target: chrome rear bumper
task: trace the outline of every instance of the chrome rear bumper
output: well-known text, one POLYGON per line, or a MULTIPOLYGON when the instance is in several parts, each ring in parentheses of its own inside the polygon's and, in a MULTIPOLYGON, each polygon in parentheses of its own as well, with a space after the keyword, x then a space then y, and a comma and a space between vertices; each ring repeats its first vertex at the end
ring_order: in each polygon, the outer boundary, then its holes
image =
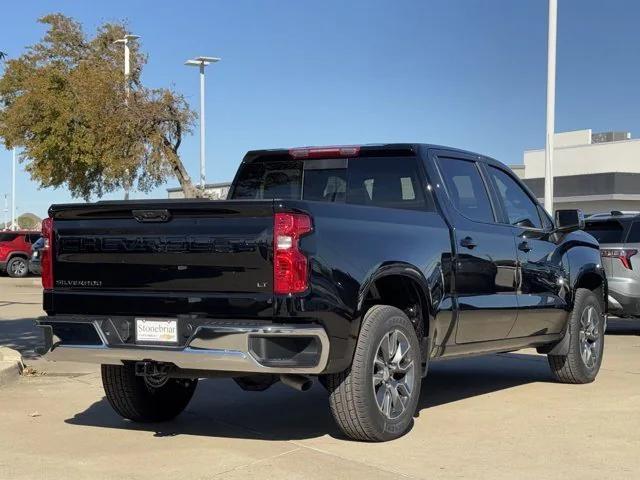
POLYGON ((127 361, 148 361, 170 363, 181 369, 238 372, 267 373, 319 374, 326 368, 329 354, 329 339, 323 327, 313 324, 272 324, 257 326, 242 325, 240 321, 237 326, 219 326, 213 325, 199 326, 183 347, 177 347, 149 345, 121 344, 115 345, 109 342, 97 321, 64 320, 65 325, 74 324, 91 325, 95 330, 99 338, 98 344, 67 344, 54 334, 52 317, 44 317, 38 322, 44 333, 45 346, 39 352, 52 361, 70 361, 87 363, 119 365, 127 361), (313 365, 306 364, 302 366, 289 365, 285 366, 264 365, 265 361, 261 361, 250 348, 250 339, 255 338, 276 338, 306 337, 316 339, 320 346, 313 365))

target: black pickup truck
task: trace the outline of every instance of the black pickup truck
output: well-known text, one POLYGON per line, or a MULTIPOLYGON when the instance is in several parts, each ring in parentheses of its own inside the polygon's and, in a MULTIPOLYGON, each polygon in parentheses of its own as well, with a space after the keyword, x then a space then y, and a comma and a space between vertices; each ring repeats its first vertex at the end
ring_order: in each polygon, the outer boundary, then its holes
POLYGON ((316 377, 329 391, 332 414, 346 436, 375 442, 396 438, 409 430, 416 412, 421 383, 431 362, 462 356, 534 348, 548 356, 552 377, 568 384, 594 381, 603 357, 607 285, 596 240, 580 229, 584 222, 578 210, 557 210, 554 221, 507 166, 484 156, 451 148, 420 144, 387 144, 252 151, 243 158, 227 201, 191 200, 152 200, 53 205, 42 227, 47 242, 41 257, 46 317, 40 319, 48 359, 100 363, 107 400, 120 415, 137 422, 171 420, 186 407, 200 378, 229 376, 246 390, 264 390, 277 381, 305 391, 316 377))

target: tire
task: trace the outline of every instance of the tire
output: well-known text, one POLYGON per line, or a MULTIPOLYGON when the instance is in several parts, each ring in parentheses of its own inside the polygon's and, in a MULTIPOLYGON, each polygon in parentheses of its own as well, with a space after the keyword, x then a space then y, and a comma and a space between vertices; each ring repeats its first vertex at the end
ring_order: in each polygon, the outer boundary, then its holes
POLYGON ((25 258, 19 257, 12 257, 7 264, 7 272, 10 277, 17 278, 23 278, 27 276, 29 272, 28 262, 25 258))
POLYGON ((333 416, 340 429, 350 438, 363 441, 388 441, 399 437, 406 433, 412 425, 419 398, 422 377, 420 347, 413 324, 403 312, 395 307, 384 305, 375 305, 367 311, 362 324, 351 367, 343 372, 327 375, 322 378, 330 393, 330 405, 333 416), (385 356, 391 360, 385 360, 384 344, 392 354, 385 356), (393 354, 398 348, 401 353, 404 347, 406 353, 402 356, 393 354), (395 349, 391 345, 401 345, 395 349), (396 363, 392 362, 401 357, 396 363))
POLYGON ((127 364, 123 366, 113 365, 101 365, 103 385, 107 399, 114 410, 124 418, 137 422, 158 422, 170 420, 180 414, 186 407, 193 395, 198 382, 198 379, 167 379, 165 383, 157 387, 151 386, 144 377, 135 375, 135 364, 127 364))
POLYGON ((592 290, 580 288, 576 291, 574 307, 570 315, 568 324, 569 344, 569 350, 567 355, 548 355, 548 360, 554 379, 559 382, 573 384, 583 384, 593 382, 597 375, 601 365, 604 348, 604 317, 602 311, 602 304, 592 290))

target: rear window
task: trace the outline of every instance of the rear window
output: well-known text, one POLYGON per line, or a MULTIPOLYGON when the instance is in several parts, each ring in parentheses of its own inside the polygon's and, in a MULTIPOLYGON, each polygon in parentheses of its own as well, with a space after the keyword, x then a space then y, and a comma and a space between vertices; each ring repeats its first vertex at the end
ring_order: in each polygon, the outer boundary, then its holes
POLYGON ((618 221, 612 220, 610 221, 600 221, 586 222, 584 230, 596 238, 599 243, 623 243, 624 226, 618 221))
POLYGON ((640 222, 634 222, 632 225, 628 235, 627 242, 630 243, 640 243, 640 222))
POLYGON ((433 210, 432 200, 423 187, 416 157, 365 157, 350 159, 318 159, 304 161, 267 161, 248 164, 243 166, 236 181, 233 199, 291 199, 376 206, 391 208, 433 210))
POLYGON ((0 242, 9 242, 15 240, 19 235, 20 234, 10 233, 0 233, 0 242))
POLYGON ((236 181, 233 195, 234 199, 300 199, 302 171, 302 164, 298 161, 270 161, 268 162, 256 162, 243 165, 239 177, 236 181))
POLYGON ((422 185, 420 174, 415 157, 402 157, 394 158, 382 157, 380 158, 363 158, 351 160, 348 167, 347 198, 347 203, 365 205, 371 205, 391 208, 412 209, 422 209, 426 207, 431 210, 431 204, 427 205, 427 196, 422 185))

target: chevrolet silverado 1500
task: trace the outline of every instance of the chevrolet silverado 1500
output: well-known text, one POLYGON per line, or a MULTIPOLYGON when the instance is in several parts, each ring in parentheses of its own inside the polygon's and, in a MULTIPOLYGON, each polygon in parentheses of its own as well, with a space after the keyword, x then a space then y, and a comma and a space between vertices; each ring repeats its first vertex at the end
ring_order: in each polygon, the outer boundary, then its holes
POLYGON ((229 375, 246 390, 263 390, 278 381, 304 391, 315 377, 328 389, 332 414, 344 433, 354 439, 384 442, 408 431, 417 409, 421 383, 430 363, 460 356, 512 351, 533 346, 548 356, 551 374, 560 383, 586 383, 595 380, 603 355, 607 286, 596 241, 580 229, 584 222, 578 210, 557 211, 553 220, 519 179, 504 165, 485 156, 450 148, 421 144, 392 144, 251 151, 242 160, 227 201, 189 200, 116 201, 52 206, 42 228, 46 243, 41 256, 45 316, 38 321, 44 331, 46 356, 50 359, 100 363, 107 400, 120 415, 138 422, 169 420, 184 410, 201 378, 229 375))

